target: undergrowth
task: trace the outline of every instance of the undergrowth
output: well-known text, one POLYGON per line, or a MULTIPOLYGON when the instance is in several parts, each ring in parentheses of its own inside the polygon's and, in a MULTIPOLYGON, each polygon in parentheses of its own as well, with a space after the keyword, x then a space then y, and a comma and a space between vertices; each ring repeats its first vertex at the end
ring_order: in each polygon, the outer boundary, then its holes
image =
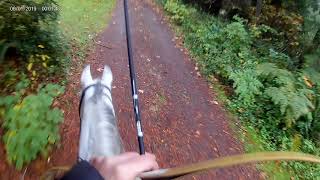
MULTIPOLYGON (((238 116, 242 124, 247 130, 245 139, 255 144, 246 149, 251 152, 264 150, 271 151, 299 151, 320 156, 319 139, 320 115, 319 117, 320 85, 319 61, 320 51, 316 48, 312 50, 305 47, 318 47, 314 33, 310 42, 305 37, 308 33, 307 24, 302 24, 307 28, 301 29, 302 15, 297 14, 287 15, 284 8, 282 14, 277 14, 278 18, 286 18, 291 24, 282 24, 278 26, 287 26, 282 30, 269 24, 268 19, 261 20, 263 23, 257 24, 254 20, 246 19, 235 16, 230 20, 225 20, 202 11, 197 6, 185 4, 178 0, 162 0, 161 3, 171 19, 175 23, 182 33, 185 45, 196 59, 202 73, 208 77, 216 76, 224 86, 228 86, 234 88, 227 98, 226 104, 230 111, 238 116)), ((297 179, 316 179, 320 177, 320 165, 295 162, 268 163, 261 168, 270 173, 268 177, 281 178, 291 177, 297 179), (275 174, 274 169, 281 169, 275 174)), ((267 6, 264 13, 273 18, 275 11, 268 10, 273 6, 267 6)), ((320 22, 314 18, 315 24, 320 22)))
POLYGON ((24 80, 16 85, 16 93, 10 96, 0 97, 1 120, 3 117, 3 123, 2 125, 5 131, 3 138, 7 154, 7 158, 10 163, 15 165, 17 169, 21 169, 25 163, 28 163, 36 158, 39 152, 45 157, 47 156, 48 152, 59 139, 59 134, 58 125, 63 119, 63 113, 57 108, 51 108, 54 98, 63 93, 64 89, 63 87, 55 84, 49 84, 44 87, 40 86, 36 94, 32 94, 26 95, 25 89, 28 85, 28 81, 24 80))

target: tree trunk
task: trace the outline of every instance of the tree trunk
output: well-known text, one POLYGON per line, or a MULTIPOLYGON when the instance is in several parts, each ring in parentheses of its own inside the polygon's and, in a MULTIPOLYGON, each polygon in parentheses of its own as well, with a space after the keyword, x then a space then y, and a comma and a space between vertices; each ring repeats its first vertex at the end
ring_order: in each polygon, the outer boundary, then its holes
POLYGON ((256 7, 256 17, 259 17, 261 13, 262 7, 262 0, 257 0, 256 7))

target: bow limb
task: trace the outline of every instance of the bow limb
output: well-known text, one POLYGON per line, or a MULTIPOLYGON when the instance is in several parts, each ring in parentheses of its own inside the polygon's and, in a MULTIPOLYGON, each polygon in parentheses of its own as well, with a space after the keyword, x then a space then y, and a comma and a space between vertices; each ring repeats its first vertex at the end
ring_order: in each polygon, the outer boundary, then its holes
POLYGON ((143 173, 139 176, 144 180, 151 180, 159 179, 157 180, 173 179, 182 176, 207 170, 211 169, 227 167, 242 164, 250 163, 254 163, 268 161, 275 161, 279 160, 286 161, 303 161, 307 162, 320 163, 320 158, 317 156, 302 153, 294 152, 259 152, 257 153, 243 154, 217 158, 215 159, 178 167, 158 170, 143 173))

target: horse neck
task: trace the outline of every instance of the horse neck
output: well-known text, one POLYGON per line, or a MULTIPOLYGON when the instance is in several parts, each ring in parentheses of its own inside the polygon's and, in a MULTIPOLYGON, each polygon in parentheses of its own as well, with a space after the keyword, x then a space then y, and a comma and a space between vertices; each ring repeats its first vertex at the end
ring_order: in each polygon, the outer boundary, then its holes
POLYGON ((80 158, 87 160, 94 156, 106 156, 108 157, 116 155, 124 151, 123 149, 117 126, 114 110, 111 100, 111 95, 109 99, 106 90, 96 88, 103 88, 98 86, 88 90, 91 97, 85 97, 82 110, 81 123, 80 146, 79 154, 80 158))

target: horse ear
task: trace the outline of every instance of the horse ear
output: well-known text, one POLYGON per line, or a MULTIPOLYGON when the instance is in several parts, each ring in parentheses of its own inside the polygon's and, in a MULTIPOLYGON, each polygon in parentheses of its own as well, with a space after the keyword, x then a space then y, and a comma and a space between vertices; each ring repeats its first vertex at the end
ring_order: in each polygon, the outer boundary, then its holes
POLYGON ((103 84, 109 87, 110 89, 111 87, 112 81, 113 79, 112 72, 109 66, 105 65, 104 67, 103 74, 101 80, 102 84, 103 84))
POLYGON ((81 76, 81 83, 83 88, 84 88, 92 84, 93 84, 93 80, 91 75, 90 66, 91 65, 87 65, 84 69, 81 76))

